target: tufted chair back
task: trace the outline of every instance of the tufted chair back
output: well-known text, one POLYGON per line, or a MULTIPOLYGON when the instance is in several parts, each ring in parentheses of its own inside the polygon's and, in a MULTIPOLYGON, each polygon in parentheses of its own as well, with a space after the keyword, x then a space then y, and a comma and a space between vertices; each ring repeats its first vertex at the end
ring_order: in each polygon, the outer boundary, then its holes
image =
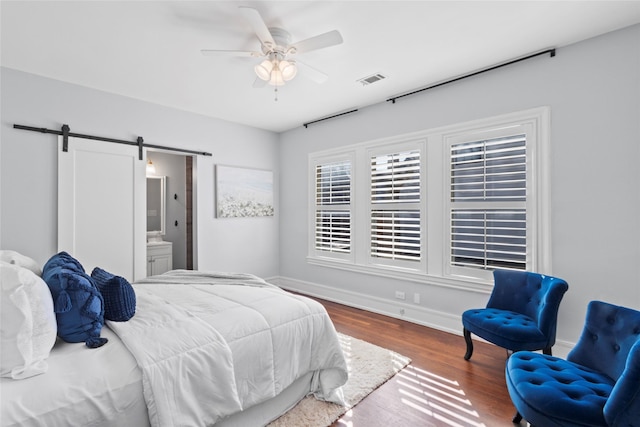
POLYGON ((562 279, 537 273, 524 271, 494 270, 494 289, 487 304, 488 308, 513 311, 527 316, 536 321, 539 330, 549 339, 548 346, 551 347, 555 343, 557 315, 561 300, 568 287, 567 283, 562 279))
POLYGON ((585 324, 582 334, 577 344, 567 356, 567 360, 603 373, 616 382, 604 410, 605 419, 609 425, 640 425, 640 312, 635 310, 598 301, 591 301, 588 306, 585 324), (630 420, 635 420, 636 424, 622 422, 620 417, 626 417, 630 420))
POLYGON ((576 345, 568 355, 567 360, 593 369, 605 374, 615 381, 619 378, 625 368, 630 350, 640 338, 640 312, 629 308, 622 307, 599 301, 591 301, 588 306, 585 324, 582 334, 576 345))

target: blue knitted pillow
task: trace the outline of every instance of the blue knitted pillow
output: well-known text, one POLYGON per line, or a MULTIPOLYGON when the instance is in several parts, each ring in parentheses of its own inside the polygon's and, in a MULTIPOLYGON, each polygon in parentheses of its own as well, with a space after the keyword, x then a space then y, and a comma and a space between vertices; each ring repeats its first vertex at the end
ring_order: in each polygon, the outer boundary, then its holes
POLYGON ((105 319, 113 321, 127 321, 134 316, 136 307, 136 297, 135 292, 132 286, 125 278, 114 275, 96 266, 92 271, 91 276, 95 282, 104 299, 105 305, 105 319))
POLYGON ((75 270, 74 263, 66 265, 51 266, 57 263, 52 263, 43 269, 43 279, 47 284, 52 294, 58 329, 58 335, 65 341, 73 343, 84 342, 89 348, 96 348, 105 344, 108 340, 99 336, 104 322, 104 300, 90 277, 86 273, 75 270))

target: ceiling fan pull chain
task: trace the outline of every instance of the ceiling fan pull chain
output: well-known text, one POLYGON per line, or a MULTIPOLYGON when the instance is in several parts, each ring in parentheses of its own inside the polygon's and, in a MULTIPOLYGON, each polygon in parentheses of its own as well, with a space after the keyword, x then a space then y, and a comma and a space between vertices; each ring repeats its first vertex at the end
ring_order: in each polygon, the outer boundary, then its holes
POLYGON ((276 85, 274 88, 275 96, 275 97, 274 101, 277 102, 278 100, 278 89, 276 85))

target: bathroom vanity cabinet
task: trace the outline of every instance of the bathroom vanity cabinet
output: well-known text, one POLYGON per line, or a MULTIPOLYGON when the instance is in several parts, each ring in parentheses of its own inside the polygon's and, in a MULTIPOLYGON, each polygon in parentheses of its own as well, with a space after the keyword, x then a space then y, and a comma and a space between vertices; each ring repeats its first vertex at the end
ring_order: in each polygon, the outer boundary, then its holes
POLYGON ((147 243, 147 276, 157 275, 173 269, 172 264, 172 242, 163 241, 159 242, 151 242, 147 243))

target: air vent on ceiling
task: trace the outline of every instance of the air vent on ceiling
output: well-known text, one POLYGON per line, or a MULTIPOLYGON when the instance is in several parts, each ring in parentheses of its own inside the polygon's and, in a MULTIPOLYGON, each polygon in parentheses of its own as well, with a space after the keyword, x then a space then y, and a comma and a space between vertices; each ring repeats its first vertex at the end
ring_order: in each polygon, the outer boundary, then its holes
POLYGON ((383 75, 378 73, 356 80, 364 86, 369 85, 384 79, 387 77, 383 75))

